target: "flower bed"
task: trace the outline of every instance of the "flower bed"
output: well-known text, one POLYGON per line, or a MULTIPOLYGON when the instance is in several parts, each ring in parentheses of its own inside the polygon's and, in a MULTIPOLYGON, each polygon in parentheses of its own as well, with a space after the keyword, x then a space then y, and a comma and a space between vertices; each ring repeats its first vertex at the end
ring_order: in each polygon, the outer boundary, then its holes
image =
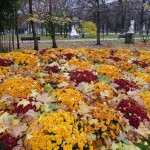
POLYGON ((127 150, 125 149, 137 150, 150 149, 150 61, 150 51, 133 51, 122 49, 115 50, 110 48, 100 49, 81 48, 79 49, 69 49, 59 48, 57 49, 46 49, 39 51, 30 50, 16 51, 9 53, 1 53, 0 56, 0 149, 3 150, 54 150, 105 150, 127 150))

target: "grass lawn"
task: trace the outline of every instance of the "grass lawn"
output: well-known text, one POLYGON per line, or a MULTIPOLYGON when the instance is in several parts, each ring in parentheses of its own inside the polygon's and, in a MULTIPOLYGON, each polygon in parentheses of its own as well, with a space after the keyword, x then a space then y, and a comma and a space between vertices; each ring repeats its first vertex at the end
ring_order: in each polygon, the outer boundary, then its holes
MULTIPOLYGON (((109 35, 103 34, 105 35, 101 34, 101 38, 104 39, 102 38, 106 39, 109 38, 109 39, 113 38, 117 38, 119 34, 118 35, 114 34, 107 34, 109 35)), ((50 35, 41 34, 37 35, 37 36, 41 38, 41 40, 50 40, 50 38, 51 40, 50 35)), ((84 36, 85 40, 87 38, 96 38, 96 35, 94 34, 85 34, 85 38, 84 36)), ((19 35, 20 39, 22 37, 32 37, 32 34, 27 34, 29 35, 25 34, 21 34, 19 35)), ((56 39, 59 39, 57 40, 62 39, 66 39, 62 36, 59 35, 61 34, 56 34, 56 39)), ((140 38, 140 35, 139 34, 135 34, 135 38, 140 38)), ((69 35, 68 33, 67 39, 69 39, 69 35)), ((80 36, 82 40, 82 35, 80 35, 80 36)))
MULTIPOLYGON (((120 40, 101 40, 101 45, 96 45, 96 40, 94 41, 77 41, 79 42, 73 41, 57 41, 57 45, 58 47, 69 48, 77 48, 84 47, 93 48, 97 48, 110 47, 114 49, 126 49, 137 50, 141 49, 146 50, 150 50, 150 42, 144 43, 139 40, 135 40, 135 43, 133 44, 126 44, 125 45, 124 40, 118 39, 120 40)), ((29 42, 31 41, 27 42, 20 42, 21 49, 33 49, 33 42, 29 42)), ((39 48, 40 50, 43 49, 52 47, 52 43, 50 42, 40 42, 39 40, 39 48)))

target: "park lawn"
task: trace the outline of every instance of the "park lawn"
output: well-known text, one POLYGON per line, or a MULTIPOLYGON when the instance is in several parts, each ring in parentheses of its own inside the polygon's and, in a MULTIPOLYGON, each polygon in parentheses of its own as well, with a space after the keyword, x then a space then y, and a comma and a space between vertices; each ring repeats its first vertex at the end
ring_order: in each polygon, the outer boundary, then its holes
MULTIPOLYGON (((101 34, 103 33, 100 34, 102 40, 104 38, 105 39, 109 38, 107 39, 118 38, 118 35, 120 34, 111 34, 113 33, 107 34, 101 34)), ((41 40, 50 40, 51 38, 49 34, 45 35, 47 34, 38 34, 37 36, 41 38, 41 40)), ((82 38, 82 33, 80 36, 81 39, 91 38, 96 38, 96 34, 86 34, 85 33, 84 38, 82 38)), ((59 40, 66 39, 70 39, 69 33, 67 37, 68 38, 64 38, 64 36, 59 35, 61 34, 56 34, 56 39, 59 40)), ((32 37, 32 34, 19 34, 20 40, 21 38, 22 37, 32 37)), ((140 35, 139 34, 135 34, 135 38, 140 38, 140 35)), ((16 37, 15 38, 16 40, 16 37)))

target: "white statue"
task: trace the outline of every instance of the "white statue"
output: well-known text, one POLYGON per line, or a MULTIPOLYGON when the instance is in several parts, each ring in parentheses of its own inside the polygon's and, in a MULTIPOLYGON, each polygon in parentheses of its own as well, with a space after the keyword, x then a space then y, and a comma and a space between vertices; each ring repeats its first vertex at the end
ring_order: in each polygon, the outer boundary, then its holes
POLYGON ((146 30, 145 23, 143 26, 143 32, 147 31, 146 30))
POLYGON ((131 20, 131 25, 130 23, 129 31, 126 33, 134 33, 134 26, 135 20, 131 20))
POLYGON ((80 35, 76 32, 74 25, 73 24, 70 35, 71 37, 78 36, 80 35))

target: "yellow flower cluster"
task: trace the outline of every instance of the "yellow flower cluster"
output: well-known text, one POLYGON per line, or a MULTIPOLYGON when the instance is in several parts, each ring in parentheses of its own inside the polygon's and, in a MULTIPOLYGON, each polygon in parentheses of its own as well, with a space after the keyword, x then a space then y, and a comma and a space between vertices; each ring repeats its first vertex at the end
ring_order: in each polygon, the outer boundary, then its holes
POLYGON ((27 54, 33 54, 34 55, 38 52, 35 50, 25 50, 21 51, 22 53, 27 54))
POLYGON ((6 75, 8 71, 7 67, 0 67, 0 77, 5 76, 6 75))
POLYGON ((92 49, 86 48, 80 48, 75 50, 74 49, 75 54, 80 55, 87 57, 88 56, 88 52, 92 49))
POLYGON ((64 77, 63 76, 58 74, 55 74, 51 76, 53 77, 52 81, 56 80, 58 83, 67 82, 68 82, 68 78, 64 77))
POLYGON ((89 59, 93 61, 105 62, 107 57, 108 57, 110 53, 109 53, 108 49, 96 49, 89 51, 87 56, 88 56, 89 59))
POLYGON ((150 83, 150 74, 146 73, 137 72, 135 73, 136 77, 141 78, 145 81, 149 83, 150 83))
POLYGON ((91 65, 89 62, 83 61, 77 59, 73 59, 73 60, 68 61, 68 64, 74 66, 75 66, 81 69, 86 70, 84 69, 88 69, 92 66, 91 65))
POLYGON ((79 91, 69 88, 67 89, 58 89, 55 93, 57 97, 58 103, 60 100, 60 105, 65 105, 69 107, 69 109, 73 110, 77 110, 79 107, 79 102, 83 100, 83 96, 79 91))
POLYGON ((109 78, 112 78, 117 79, 121 77, 122 75, 117 67, 116 67, 112 65, 101 65, 98 69, 97 67, 97 71, 99 75, 104 75, 109 78))
POLYGON ((146 69, 149 74, 150 72, 150 67, 147 67, 146 69))
POLYGON ((71 53, 75 54, 76 50, 72 49, 67 48, 69 49, 60 48, 62 49, 62 54, 71 53))
POLYGON ((18 78, 9 78, 2 83, 0 85, 1 90, 0 91, 0 97, 6 94, 10 94, 11 95, 15 98, 19 98, 19 97, 23 98, 27 98, 31 92, 31 89, 36 89, 38 93, 39 92, 41 91, 40 85, 39 85, 31 78, 24 78, 20 77, 18 78))
POLYGON ((113 92, 110 86, 105 83, 101 82, 97 83, 94 85, 94 94, 98 95, 98 97, 101 93, 102 92, 107 92, 106 96, 111 99, 112 97, 113 99, 113 92), (107 94, 108 94, 108 95, 107 96, 107 94))
POLYGON ((142 62, 146 62, 146 63, 150 64, 150 54, 148 55, 143 55, 139 56, 138 60, 142 62))
POLYGON ((118 57, 121 58, 121 59, 126 61, 132 57, 132 56, 131 52, 123 49, 118 49, 116 53, 115 52, 114 57, 118 57))
POLYGON ((145 62, 150 64, 150 52, 149 51, 141 50, 139 52, 139 56, 138 60, 142 62, 145 62))
POLYGON ((47 49, 43 54, 39 54, 38 57, 40 60, 41 61, 44 63, 50 63, 48 62, 58 61, 60 56, 61 56, 62 52, 66 49, 62 48, 56 48, 58 49, 49 48, 51 49, 47 49))
MULTIPOLYGON (((59 149, 68 150, 76 149, 83 150, 87 143, 87 136, 85 131, 86 131, 83 126, 83 122, 76 121, 76 117, 72 116, 69 112, 62 111, 58 111, 60 112, 51 112, 43 116, 32 124, 31 125, 28 132, 29 135, 34 136, 26 142, 30 145, 32 150, 61 150, 59 149)), ((88 149, 90 149, 92 150, 92 147, 88 149)))
POLYGON ((46 54, 48 53, 41 55, 39 55, 39 59, 44 63, 47 63, 51 61, 56 61, 57 57, 51 53, 46 54))
POLYGON ((98 104, 98 105, 93 111, 92 116, 93 116, 92 118, 88 120, 89 124, 87 128, 88 132, 92 132, 95 133, 101 142, 100 143, 102 144, 103 139, 107 138, 108 139, 112 139, 114 140, 119 133, 121 129, 122 130, 124 125, 121 118, 120 114, 115 111, 114 109, 110 108, 107 104, 103 103, 104 104, 98 104))
POLYGON ((142 98, 144 105, 145 110, 146 109, 149 114, 150 114, 150 91, 146 91, 148 92, 142 93, 141 92, 140 97, 142 98))
POLYGON ((14 52, 7 53, 3 55, 3 58, 10 59, 10 60, 14 60, 14 62, 15 64, 24 65, 27 67, 31 67, 36 66, 36 56, 35 56, 31 54, 27 54, 23 52, 12 51, 14 52))
POLYGON ((132 72, 136 71, 135 70, 134 64, 133 66, 131 63, 129 63, 124 61, 120 61, 118 62, 117 63, 117 67, 121 69, 122 70, 132 72))

